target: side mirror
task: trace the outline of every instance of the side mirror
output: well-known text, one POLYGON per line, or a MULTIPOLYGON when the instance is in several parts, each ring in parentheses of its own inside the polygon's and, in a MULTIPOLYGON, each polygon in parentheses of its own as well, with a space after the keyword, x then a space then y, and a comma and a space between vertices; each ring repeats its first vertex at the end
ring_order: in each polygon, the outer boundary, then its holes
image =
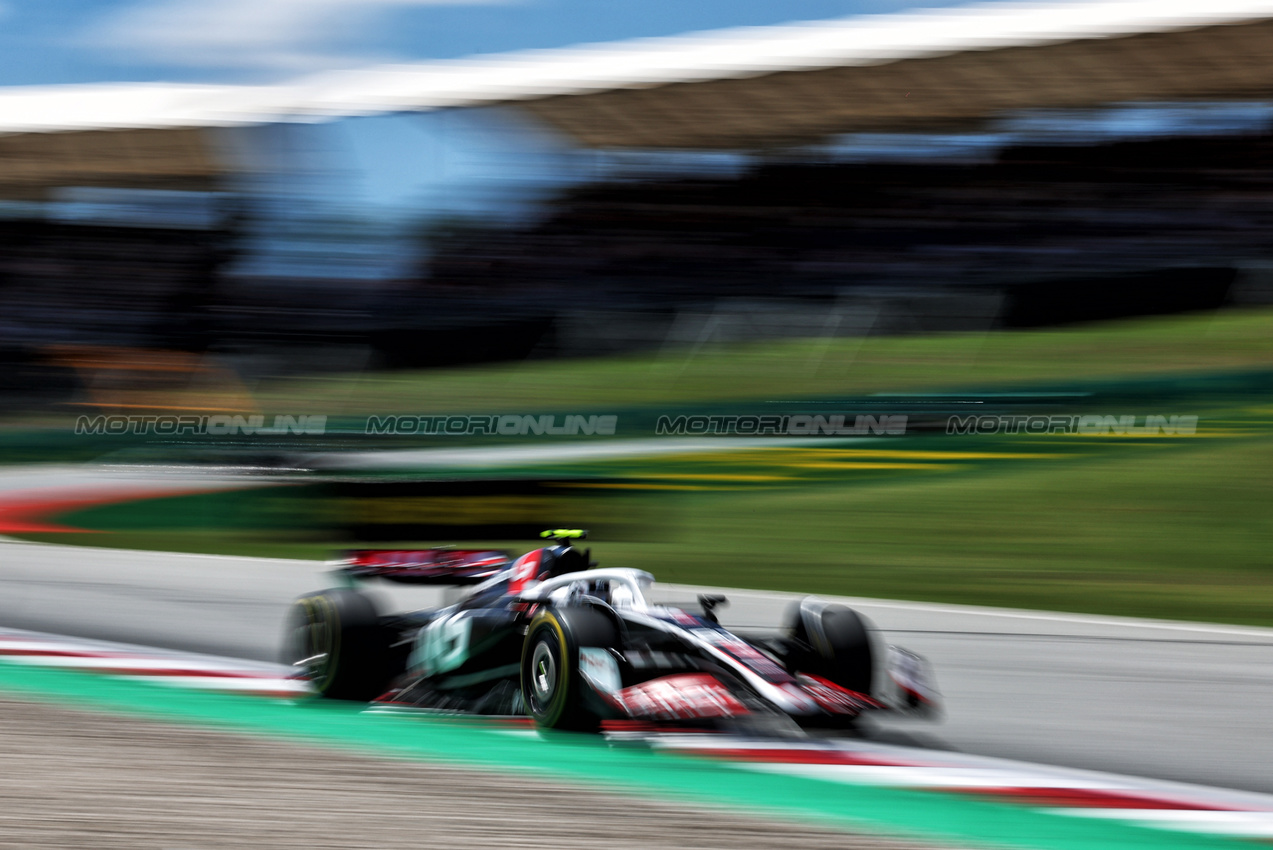
POLYGON ((700 605, 703 611, 704 617, 713 623, 718 623, 718 618, 715 612, 716 607, 728 607, 728 600, 724 595, 714 594, 700 594, 697 598, 700 605))

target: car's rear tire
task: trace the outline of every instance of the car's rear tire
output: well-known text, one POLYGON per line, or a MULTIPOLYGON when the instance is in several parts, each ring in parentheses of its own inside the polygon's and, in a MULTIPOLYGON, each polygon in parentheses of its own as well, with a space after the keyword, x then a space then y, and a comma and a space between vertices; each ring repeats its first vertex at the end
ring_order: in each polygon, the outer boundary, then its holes
POLYGON ((298 598, 293 604, 288 617, 283 661, 298 668, 321 695, 333 699, 369 701, 384 693, 395 673, 391 647, 393 632, 385 626, 373 600, 365 594, 348 588, 336 588, 298 598))
POLYGON ((867 695, 871 693, 875 667, 874 653, 868 621, 860 614, 846 606, 828 603, 809 596, 793 608, 789 620, 792 649, 788 662, 796 671, 821 677, 850 690, 867 695))
POLYGON ((561 730, 592 732, 599 730, 601 717, 580 672, 579 649, 591 647, 610 648, 617 645, 619 637, 617 628, 611 618, 591 608, 544 609, 534 617, 528 629, 521 661, 521 691, 526 711, 540 727, 561 730))

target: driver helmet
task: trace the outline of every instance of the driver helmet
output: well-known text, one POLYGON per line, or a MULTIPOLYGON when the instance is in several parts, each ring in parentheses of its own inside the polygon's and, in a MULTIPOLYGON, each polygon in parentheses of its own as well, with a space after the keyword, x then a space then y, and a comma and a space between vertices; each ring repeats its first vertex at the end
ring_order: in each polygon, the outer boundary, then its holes
POLYGON ((582 552, 568 544, 546 547, 541 551, 539 579, 543 580, 575 572, 581 572, 587 569, 589 565, 588 552, 582 552))

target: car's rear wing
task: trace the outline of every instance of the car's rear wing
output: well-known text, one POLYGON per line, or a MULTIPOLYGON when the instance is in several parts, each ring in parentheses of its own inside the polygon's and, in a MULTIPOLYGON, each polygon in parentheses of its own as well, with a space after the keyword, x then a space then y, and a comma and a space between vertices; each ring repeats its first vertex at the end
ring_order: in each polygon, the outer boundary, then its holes
POLYGON ((443 585, 460 585, 477 584, 490 578, 509 567, 512 561, 510 553, 502 550, 467 550, 441 547, 421 550, 349 550, 341 553, 335 563, 337 570, 352 579, 380 578, 405 583, 443 585))

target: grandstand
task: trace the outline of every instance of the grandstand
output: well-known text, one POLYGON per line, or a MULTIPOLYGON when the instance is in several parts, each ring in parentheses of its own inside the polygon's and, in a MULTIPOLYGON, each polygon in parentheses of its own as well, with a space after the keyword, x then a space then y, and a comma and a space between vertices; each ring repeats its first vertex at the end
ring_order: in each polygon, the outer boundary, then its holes
POLYGON ((1272 204, 1269 121, 1198 134, 1184 120, 1141 138, 1014 137, 1000 132, 1006 118, 1135 105, 1150 112, 1273 102, 1273 0, 1219 0, 1204 7, 1167 0, 1087 0, 1043 5, 1001 3, 334 73, 271 86, 97 85, 0 90, 0 310, 8 362, 29 363, 47 346, 68 343, 217 352, 293 346, 298 364, 329 343, 375 349, 379 363, 412 367, 478 356, 500 358, 767 335, 897 333, 1038 325, 1265 300, 1272 204), (589 184, 563 189, 531 225, 461 227, 435 240, 429 262, 407 280, 372 291, 361 281, 245 279, 228 271, 242 243, 244 215, 262 200, 244 177, 261 127, 294 127, 352 116, 490 107, 519 109, 587 151, 666 151, 692 166, 695 151, 730 151, 746 164, 733 175, 602 175, 589 184), (863 133, 902 149, 936 137, 993 140, 972 155, 863 156, 863 133), (107 192, 107 215, 82 215, 94 189, 107 192), (500 342, 481 352, 461 343, 478 332, 500 342))

